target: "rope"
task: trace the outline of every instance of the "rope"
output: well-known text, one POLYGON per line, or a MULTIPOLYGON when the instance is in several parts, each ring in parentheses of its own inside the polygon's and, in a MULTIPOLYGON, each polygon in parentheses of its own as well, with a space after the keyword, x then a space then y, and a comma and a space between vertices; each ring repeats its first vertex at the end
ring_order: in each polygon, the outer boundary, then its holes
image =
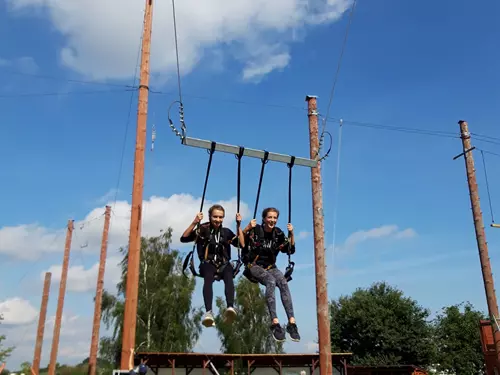
POLYGON ((332 253, 332 263, 334 264, 335 251, 336 235, 337 224, 338 202, 339 193, 340 179, 340 169, 342 137, 342 127, 343 123, 340 119, 339 135, 338 140, 338 152, 337 156, 336 177, 335 187, 334 200, 333 225, 332 253))
MULTIPOLYGON (((193 255, 196 248, 200 223, 197 223, 195 231, 196 235, 193 245, 192 250, 188 254, 185 259, 183 265, 183 273, 185 277, 185 271, 189 264, 192 272, 195 276, 199 276, 194 267, 194 259, 193 255)), ((203 210, 204 203, 209 177, 213 156, 216 146, 216 142, 212 141, 211 144, 211 149, 206 151, 210 152, 209 153, 209 158, 207 166, 206 175, 204 185, 199 212, 202 212, 203 210)))
POLYGON ((263 178, 265 166, 267 164, 268 160, 269 152, 265 150, 264 154, 264 158, 262 159, 262 163, 258 187, 256 199, 254 210, 253 219, 257 219, 256 218, 260 196, 261 189, 263 178))
POLYGON ((488 200, 490 209, 491 219, 492 223, 495 223, 494 218, 494 216, 492 204, 490 192, 488 178, 486 166, 485 157, 483 152, 481 149, 482 160, 485 177, 486 186, 487 190, 488 200))
MULTIPOLYGON (((288 188, 288 223, 291 223, 292 219, 292 171, 295 161, 295 156, 291 156, 291 162, 287 164, 289 169, 288 188)), ((290 267, 291 265, 291 255, 290 248, 291 244, 289 242, 288 253, 288 261, 290 267)), ((291 233, 289 232, 288 231, 288 235, 289 239, 291 237, 291 233)))
POLYGON ((184 120, 184 112, 182 96, 181 83, 180 67, 178 42, 177 31, 176 15, 175 4, 175 0, 172 0, 173 25, 174 29, 174 38, 175 42, 176 60, 177 74, 178 88, 179 100, 180 110, 179 108, 181 127, 182 136, 184 139, 186 132, 186 128, 184 120))
MULTIPOLYGON (((326 115, 324 119, 320 139, 320 145, 321 145, 325 132, 328 117, 331 109, 331 105, 333 101, 335 90, 338 79, 343 58, 346 46, 349 33, 353 18, 354 12, 357 2, 357 0, 354 0, 350 12, 348 24, 345 31, 343 43, 341 51, 337 65, 337 69, 334 78, 334 82, 333 82, 328 105, 326 115)), ((318 156, 320 151, 320 147, 316 156, 318 156)))
MULTIPOLYGON (((235 155, 238 161, 237 178, 237 213, 241 212, 240 211, 241 189, 241 162, 244 152, 244 147, 240 147, 238 155, 235 155)), ((237 221, 237 225, 236 229, 237 231, 236 235, 238 239, 238 263, 237 268, 234 275, 235 276, 239 271, 241 260, 241 248, 239 232, 241 223, 237 221)))
POLYGON ((207 167, 206 174, 203 191, 202 195, 200 208, 199 212, 202 212, 203 210, 204 201, 206 193, 207 186, 210 172, 212 162, 214 151, 215 153, 216 142, 212 141, 211 144, 211 148, 212 149, 208 150, 209 154, 209 159, 207 167))

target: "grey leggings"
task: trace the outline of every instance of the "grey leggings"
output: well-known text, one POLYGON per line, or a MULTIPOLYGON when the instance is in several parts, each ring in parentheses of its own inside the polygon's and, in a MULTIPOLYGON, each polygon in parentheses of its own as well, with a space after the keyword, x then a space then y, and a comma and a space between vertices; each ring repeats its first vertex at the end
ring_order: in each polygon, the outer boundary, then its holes
POLYGON ((271 319, 277 319, 276 306, 275 289, 277 286, 280 291, 282 303, 286 312, 288 319, 294 317, 292 298, 290 292, 287 281, 281 271, 277 268, 266 270, 256 264, 249 269, 252 276, 259 281, 259 283, 266 287, 265 295, 271 319))

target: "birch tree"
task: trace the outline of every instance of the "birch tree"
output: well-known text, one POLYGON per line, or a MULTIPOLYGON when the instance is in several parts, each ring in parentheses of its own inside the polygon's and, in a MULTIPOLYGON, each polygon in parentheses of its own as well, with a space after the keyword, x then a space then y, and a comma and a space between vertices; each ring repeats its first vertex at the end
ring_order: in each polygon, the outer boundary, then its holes
MULTIPOLYGON (((141 238, 141 259, 140 263, 136 342, 136 350, 151 351, 186 352, 191 351, 198 339, 201 332, 201 309, 192 307, 192 297, 195 286, 195 280, 185 278, 182 274, 182 258, 180 252, 170 248, 171 243, 172 229, 167 229, 159 237, 141 238)), ((102 309, 102 319, 107 328, 113 327, 113 333, 111 337, 103 338, 101 342, 100 354, 105 359, 117 363, 120 359, 124 305, 124 296, 126 287, 128 250, 124 248, 120 250, 124 256, 121 265, 122 271, 121 280, 117 285, 117 295, 113 295, 106 291, 103 296, 102 309)))

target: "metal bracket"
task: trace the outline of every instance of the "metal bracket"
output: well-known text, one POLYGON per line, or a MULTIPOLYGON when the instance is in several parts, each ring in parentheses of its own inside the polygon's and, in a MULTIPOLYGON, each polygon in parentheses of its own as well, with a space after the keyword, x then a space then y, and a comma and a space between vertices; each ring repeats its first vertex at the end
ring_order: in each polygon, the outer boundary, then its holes
POLYGON ((452 159, 455 160, 462 156, 464 156, 468 153, 474 150, 477 147, 473 147, 459 154, 452 159))
MULTIPOLYGON (((182 140, 182 145, 210 150, 212 146, 212 141, 197 139, 196 138, 184 137, 182 140)), ((216 151, 238 155, 240 151, 240 146, 237 146, 220 143, 216 143, 215 151, 216 151)), ((292 156, 269 152, 268 155, 268 160, 287 164, 291 163, 292 156)), ((298 165, 312 168, 317 167, 318 163, 317 160, 295 157, 294 165, 298 165)), ((261 159, 263 159, 265 155, 265 151, 248 148, 244 148, 243 156, 261 159)))

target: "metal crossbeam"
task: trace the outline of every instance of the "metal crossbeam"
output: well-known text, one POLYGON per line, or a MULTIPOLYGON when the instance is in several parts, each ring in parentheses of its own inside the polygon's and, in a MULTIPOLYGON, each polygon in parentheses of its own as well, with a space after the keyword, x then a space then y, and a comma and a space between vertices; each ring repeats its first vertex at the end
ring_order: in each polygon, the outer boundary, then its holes
MULTIPOLYGON (((185 137, 181 140, 183 145, 210 150, 212 145, 212 141, 197 139, 195 138, 185 137)), ((215 151, 239 155, 240 146, 229 145, 221 143, 216 143, 215 151)), ((269 152, 268 156, 268 160, 283 163, 291 163, 291 156, 287 155, 269 152)), ((317 167, 318 162, 319 161, 305 158, 296 157, 294 163, 295 166, 299 165, 312 168, 317 167)), ((263 159, 266 151, 245 148, 243 156, 261 159, 263 159)))

